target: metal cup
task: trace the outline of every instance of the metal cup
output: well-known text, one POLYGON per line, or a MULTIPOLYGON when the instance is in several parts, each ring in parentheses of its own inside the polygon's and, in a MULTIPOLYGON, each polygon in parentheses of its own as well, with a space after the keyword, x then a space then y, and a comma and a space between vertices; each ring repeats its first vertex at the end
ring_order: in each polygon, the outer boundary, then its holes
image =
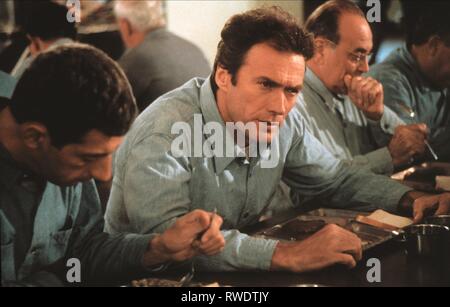
POLYGON ((413 225, 405 229, 404 236, 404 240, 406 244, 408 255, 413 255, 423 257, 445 257, 445 255, 448 251, 448 247, 450 235, 450 228, 440 225, 421 224, 417 225, 413 225))
POLYGON ((439 215, 437 216, 431 216, 426 218, 425 221, 426 224, 439 225, 443 226, 450 227, 450 215, 439 215))

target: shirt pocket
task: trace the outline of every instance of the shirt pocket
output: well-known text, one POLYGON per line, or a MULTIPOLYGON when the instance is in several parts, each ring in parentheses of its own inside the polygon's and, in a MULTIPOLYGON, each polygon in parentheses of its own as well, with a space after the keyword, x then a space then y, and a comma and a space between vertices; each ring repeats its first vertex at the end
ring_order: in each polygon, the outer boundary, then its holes
POLYGON ((14 242, 10 242, 7 244, 1 245, 1 280, 4 281, 16 281, 15 263, 14 256, 14 242))

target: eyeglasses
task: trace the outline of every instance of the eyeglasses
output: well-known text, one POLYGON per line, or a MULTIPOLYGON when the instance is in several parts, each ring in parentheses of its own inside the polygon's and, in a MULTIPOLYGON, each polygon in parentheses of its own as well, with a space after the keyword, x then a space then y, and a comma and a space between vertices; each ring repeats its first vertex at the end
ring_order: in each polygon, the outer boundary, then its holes
MULTIPOLYGON (((368 54, 361 52, 356 53, 352 52, 348 52, 347 51, 349 60, 354 64, 355 64, 359 65, 364 63, 370 62, 373 53, 368 53, 368 54)), ((337 44, 330 40, 326 39, 327 43, 328 42, 336 48, 337 46, 337 44)))
POLYGON ((350 61, 354 63, 355 64, 360 64, 370 62, 371 58, 373 54, 371 53, 367 54, 360 52, 358 53, 348 52, 350 61))

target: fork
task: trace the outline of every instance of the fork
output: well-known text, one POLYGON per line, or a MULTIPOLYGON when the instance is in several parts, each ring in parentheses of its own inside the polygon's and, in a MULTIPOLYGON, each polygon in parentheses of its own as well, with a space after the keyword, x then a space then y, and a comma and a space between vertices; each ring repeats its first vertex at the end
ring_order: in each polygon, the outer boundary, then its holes
POLYGON ((191 260, 191 264, 190 271, 183 276, 179 282, 180 285, 178 286, 183 287, 188 287, 188 286, 192 280, 194 276, 195 273, 194 264, 191 260))
MULTIPOLYGON (((416 122, 416 115, 414 111, 412 109, 402 102, 399 102, 399 104, 404 112, 405 113, 413 120, 416 122)), ((425 140, 425 144, 430 152, 434 159, 437 160, 439 159, 436 153, 431 146, 428 141, 429 140, 425 140)))

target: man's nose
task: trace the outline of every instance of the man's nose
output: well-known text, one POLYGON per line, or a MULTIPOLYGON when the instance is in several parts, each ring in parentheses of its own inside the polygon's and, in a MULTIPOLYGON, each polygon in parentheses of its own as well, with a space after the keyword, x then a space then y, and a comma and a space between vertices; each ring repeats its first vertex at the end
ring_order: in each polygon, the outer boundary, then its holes
POLYGON ((108 181, 112 179, 112 158, 113 157, 109 156, 107 157, 102 159, 93 165, 90 171, 92 177, 97 180, 100 181, 108 181))
POLYGON ((367 73, 369 70, 369 65, 368 60, 366 57, 364 60, 360 61, 358 68, 358 71, 361 73, 367 73))
POLYGON ((269 107, 269 112, 270 112, 277 115, 281 115, 285 114, 286 110, 286 102, 287 104, 286 96, 283 90, 279 90, 281 91, 276 91, 268 105, 269 107))

